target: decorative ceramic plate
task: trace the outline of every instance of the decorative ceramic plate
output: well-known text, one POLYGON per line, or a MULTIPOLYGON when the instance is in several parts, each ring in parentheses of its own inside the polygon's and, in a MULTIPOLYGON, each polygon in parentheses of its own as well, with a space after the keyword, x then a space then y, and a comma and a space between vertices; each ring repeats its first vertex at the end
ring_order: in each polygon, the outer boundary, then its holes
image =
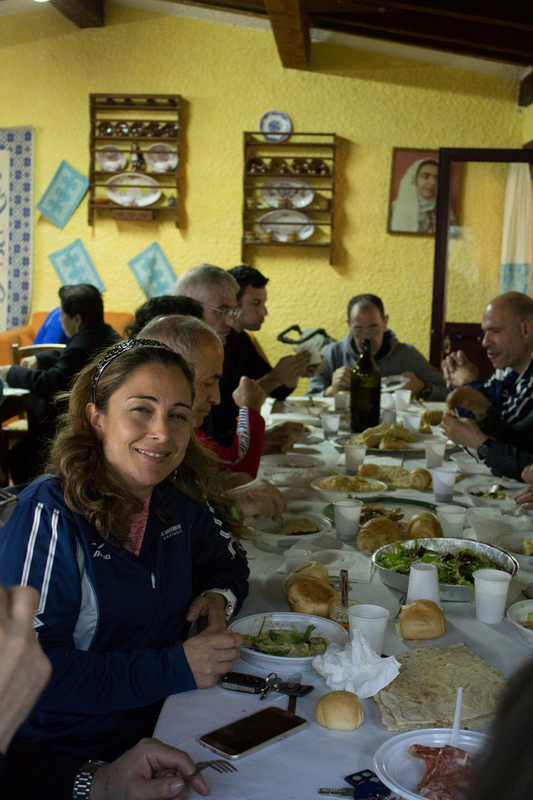
POLYGON ((148 148, 144 155, 145 161, 152 170, 158 173, 163 173, 175 170, 178 164, 178 155, 174 149, 169 145, 162 143, 160 144, 155 144, 148 148))
POLYGON ((289 199, 294 208, 302 208, 308 206, 313 201, 314 193, 306 182, 302 180, 294 178, 277 178, 266 181, 263 185, 260 191, 261 199, 268 205, 274 208, 278 208, 280 199, 285 198, 289 199))
POLYGON ((270 230, 274 241, 286 242, 288 233, 296 233, 299 240, 306 240, 313 234, 315 229, 309 218, 300 212, 288 210, 280 210, 267 213, 260 218, 257 225, 255 226, 258 233, 265 233, 270 230))
POLYGON ((109 145, 96 152, 96 157, 98 164, 103 171, 110 172, 118 172, 122 170, 126 167, 127 159, 126 154, 116 146, 109 145))
POLYGON ((114 202, 120 205, 128 207, 143 207, 151 204, 157 201, 161 195, 161 190, 157 182, 149 176, 137 173, 123 173, 112 178, 106 182, 105 189, 107 196, 114 202))
POLYGON ((258 125, 258 130, 263 133, 263 138, 269 142, 284 142, 288 137, 288 135, 275 135, 278 130, 282 134, 289 134, 293 128, 289 117, 284 112, 277 110, 271 110, 263 114, 260 119, 258 125))

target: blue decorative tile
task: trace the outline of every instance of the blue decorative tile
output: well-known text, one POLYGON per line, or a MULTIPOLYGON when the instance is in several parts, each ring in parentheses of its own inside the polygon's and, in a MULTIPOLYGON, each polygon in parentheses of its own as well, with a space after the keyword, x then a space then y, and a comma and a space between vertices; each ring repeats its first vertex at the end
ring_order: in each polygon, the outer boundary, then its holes
POLYGON ((82 283, 92 284, 102 292, 106 289, 90 257, 81 240, 77 239, 69 245, 49 255, 50 260, 62 284, 67 285, 82 283))
POLYGON ((0 330, 6 330, 26 323, 31 303, 32 260, 33 250, 33 225, 32 221, 33 199, 33 163, 34 129, 30 126, 0 129, 0 150, 9 153, 9 173, 0 175, 0 194, 8 198, 9 210, 9 223, 0 225, 0 246, 7 256, 7 269, 0 279, 0 330), (2 188, 1 183, 7 184, 7 192, 2 188))
POLYGON ((157 296, 171 293, 176 280, 176 276, 162 249, 157 243, 153 243, 143 251, 128 262, 130 267, 143 291, 148 299, 157 296))
POLYGON ((52 222, 60 228, 64 227, 78 206, 87 190, 89 183, 88 179, 74 168, 67 162, 63 160, 42 197, 35 207, 52 222))

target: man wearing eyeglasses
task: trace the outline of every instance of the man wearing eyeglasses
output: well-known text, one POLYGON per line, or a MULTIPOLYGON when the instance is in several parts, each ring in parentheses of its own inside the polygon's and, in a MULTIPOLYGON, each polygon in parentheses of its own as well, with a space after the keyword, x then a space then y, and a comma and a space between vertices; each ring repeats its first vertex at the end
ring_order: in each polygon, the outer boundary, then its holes
POLYGON ((203 307, 203 319, 218 333, 223 345, 234 324, 234 320, 240 315, 241 311, 237 303, 237 294, 239 287, 234 278, 221 268, 208 264, 202 264, 189 270, 179 277, 172 292, 174 296, 180 295, 192 298, 200 302, 203 307))
POLYGON ((308 394, 322 394, 333 397, 337 392, 350 390, 351 371, 361 352, 364 338, 372 341, 371 352, 381 370, 382 377, 401 375, 406 379, 401 388, 410 389, 413 394, 423 400, 443 401, 448 393, 444 379, 437 369, 430 364, 414 346, 399 342, 392 330, 388 329, 388 317, 385 313, 382 301, 378 296, 370 294, 361 294, 352 298, 348 305, 348 319, 349 333, 341 340, 328 345, 320 352, 325 361, 324 370, 311 378, 308 394))

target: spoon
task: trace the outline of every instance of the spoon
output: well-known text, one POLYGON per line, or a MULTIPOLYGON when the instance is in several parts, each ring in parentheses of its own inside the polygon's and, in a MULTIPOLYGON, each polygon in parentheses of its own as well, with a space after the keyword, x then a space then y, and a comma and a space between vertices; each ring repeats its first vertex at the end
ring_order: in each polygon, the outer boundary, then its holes
POLYGON ((461 709, 462 703, 463 687, 459 687, 457 691, 457 696, 452 730, 450 743, 452 747, 457 747, 459 738, 460 727, 461 719, 461 709))

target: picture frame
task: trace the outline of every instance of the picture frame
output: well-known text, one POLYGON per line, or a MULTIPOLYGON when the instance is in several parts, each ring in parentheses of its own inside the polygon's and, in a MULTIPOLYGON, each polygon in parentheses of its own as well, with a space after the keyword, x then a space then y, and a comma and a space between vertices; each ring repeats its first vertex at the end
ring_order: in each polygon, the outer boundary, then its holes
MULTIPOLYGON (((436 227, 436 208, 437 196, 439 151, 420 148, 395 148, 393 150, 388 215, 387 232, 393 235, 434 236, 436 227)), ((451 224, 457 225, 459 216, 460 171, 452 178, 451 209, 451 224)))

